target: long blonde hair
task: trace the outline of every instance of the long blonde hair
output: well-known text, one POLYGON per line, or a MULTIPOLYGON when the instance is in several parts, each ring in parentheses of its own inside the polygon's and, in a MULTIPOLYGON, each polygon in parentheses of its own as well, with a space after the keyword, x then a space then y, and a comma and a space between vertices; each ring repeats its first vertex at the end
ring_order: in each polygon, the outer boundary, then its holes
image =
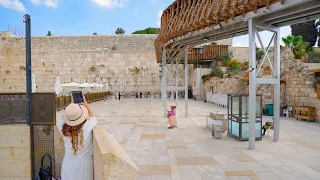
POLYGON ((78 139, 79 133, 80 135, 80 144, 83 148, 83 130, 82 128, 86 121, 85 121, 80 124, 76 126, 70 126, 65 123, 62 128, 62 134, 67 137, 70 137, 72 145, 73 151, 75 156, 78 149, 78 143, 79 145, 78 139))

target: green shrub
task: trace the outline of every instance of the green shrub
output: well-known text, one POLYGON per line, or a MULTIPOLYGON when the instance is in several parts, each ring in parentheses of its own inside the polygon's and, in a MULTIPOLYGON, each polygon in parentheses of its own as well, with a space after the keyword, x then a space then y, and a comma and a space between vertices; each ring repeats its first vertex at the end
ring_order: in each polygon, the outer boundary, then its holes
POLYGON ((241 67, 241 63, 237 61, 230 61, 229 64, 230 69, 240 69, 241 67))
POLYGON ((228 52, 223 52, 219 55, 218 60, 221 61, 224 66, 228 65, 229 62, 231 58, 231 54, 228 52))
POLYGON ((261 49, 257 49, 256 52, 256 61, 259 61, 262 57, 264 55, 264 51, 261 49))
POLYGON ((212 69, 211 73, 209 74, 213 77, 218 77, 223 78, 223 72, 219 67, 215 66, 213 66, 212 69))

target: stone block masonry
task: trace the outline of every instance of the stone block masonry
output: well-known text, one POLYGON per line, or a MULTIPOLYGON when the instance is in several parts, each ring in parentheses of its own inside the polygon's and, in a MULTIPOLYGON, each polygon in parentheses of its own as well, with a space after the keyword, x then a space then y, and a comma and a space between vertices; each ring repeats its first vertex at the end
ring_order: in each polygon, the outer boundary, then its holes
MULTIPOLYGON (((301 61, 294 58, 292 53, 289 49, 285 49, 281 51, 281 72, 280 103, 284 102, 290 106, 308 106, 315 107, 317 112, 317 119, 319 122, 320 112, 320 101, 317 97, 316 87, 317 83, 314 73, 309 72, 311 69, 320 68, 320 63, 305 63, 301 61)), ((224 94, 233 93, 248 93, 248 85, 246 84, 237 77, 233 77, 231 78, 213 78, 205 83, 205 92, 211 91, 215 93, 220 93, 224 94)), ((263 95, 262 96, 263 101, 261 105, 265 106, 265 104, 273 104, 274 93, 274 89, 273 85, 257 85, 257 94, 263 95)))
POLYGON ((30 127, 25 125, 2 125, 0 128, 0 179, 9 179, 30 180, 31 178, 31 166, 30 143, 30 127))
MULTIPOLYGON (((62 36, 40 37, 32 37, 32 69, 35 76, 37 88, 37 92, 53 92, 56 77, 59 76, 62 84, 69 82, 77 82, 100 83, 104 85, 104 91, 108 85, 110 91, 119 91, 134 92, 141 91, 160 92, 160 67, 156 62, 156 58, 154 46, 154 41, 157 35, 111 35, 109 36, 62 36)), ((17 37, 0 36, 0 92, 25 92, 25 38, 17 37)))

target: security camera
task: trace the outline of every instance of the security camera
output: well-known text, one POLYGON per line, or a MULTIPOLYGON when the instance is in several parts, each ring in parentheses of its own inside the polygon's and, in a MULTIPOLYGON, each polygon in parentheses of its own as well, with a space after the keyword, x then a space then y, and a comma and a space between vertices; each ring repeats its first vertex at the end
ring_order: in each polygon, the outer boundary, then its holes
POLYGON ((251 72, 256 68, 254 68, 250 66, 248 69, 249 72, 251 72))

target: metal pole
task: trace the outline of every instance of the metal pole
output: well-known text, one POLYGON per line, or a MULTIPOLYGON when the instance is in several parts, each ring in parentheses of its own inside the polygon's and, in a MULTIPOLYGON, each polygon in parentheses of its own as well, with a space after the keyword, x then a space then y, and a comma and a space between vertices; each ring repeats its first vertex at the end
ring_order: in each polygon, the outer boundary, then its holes
POLYGON ((26 37, 26 113, 27 123, 30 127, 30 132, 31 152, 31 171, 32 179, 35 179, 35 169, 34 164, 35 166, 34 155, 34 149, 33 126, 31 126, 31 102, 32 82, 32 73, 31 54, 31 20, 30 15, 26 14, 24 16, 25 27, 26 37))
POLYGON ((280 29, 278 28, 276 32, 276 35, 274 41, 274 67, 276 76, 275 78, 277 83, 274 87, 274 140, 275 142, 279 141, 279 127, 280 109, 280 29))
POLYGON ((185 73, 185 85, 184 83, 185 87, 185 118, 188 118, 188 47, 186 46, 184 50, 184 57, 185 73))
POLYGON ((175 73, 174 68, 174 64, 175 66, 174 61, 174 56, 170 64, 171 65, 171 69, 170 72, 171 70, 170 74, 171 74, 169 78, 169 83, 172 83, 170 84, 171 88, 171 92, 170 90, 171 94, 169 95, 172 97, 170 97, 173 102, 174 98, 174 93, 173 95, 174 90, 173 87, 174 81, 173 77, 174 79, 174 71, 175 73))
POLYGON ((165 62, 163 59, 164 54, 162 57, 161 66, 161 80, 162 78, 161 85, 161 93, 162 107, 164 107, 164 82, 165 84, 164 73, 165 62))
POLYGON ((166 67, 167 63, 166 65, 167 60, 166 57, 166 50, 164 47, 163 52, 163 57, 162 61, 164 62, 163 65, 164 65, 163 68, 163 94, 164 92, 163 99, 163 104, 164 114, 164 118, 166 118, 167 112, 167 95, 166 86, 167 82, 166 77, 166 67))
POLYGON ((255 36, 256 32, 257 32, 254 21, 251 17, 248 22, 249 30, 249 65, 250 69, 249 82, 249 139, 248 148, 251 150, 255 149, 255 130, 256 110, 256 55, 255 36))
POLYGON ((200 79, 199 77, 200 81, 200 88, 199 97, 201 100, 202 96, 202 79, 201 70, 202 66, 200 65, 199 64, 200 70, 200 79))
POLYGON ((176 95, 176 107, 178 107, 178 61, 176 58, 176 63, 175 67, 176 65, 175 71, 176 69, 175 76, 175 83, 176 93, 175 91, 176 95))
POLYGON ((31 55, 31 22, 30 15, 26 14, 25 13, 24 18, 26 34, 26 89, 27 87, 26 96, 26 104, 27 108, 26 110, 27 120, 27 124, 30 125, 31 123, 30 119, 31 111, 31 106, 30 95, 32 91, 32 74, 31 55))

